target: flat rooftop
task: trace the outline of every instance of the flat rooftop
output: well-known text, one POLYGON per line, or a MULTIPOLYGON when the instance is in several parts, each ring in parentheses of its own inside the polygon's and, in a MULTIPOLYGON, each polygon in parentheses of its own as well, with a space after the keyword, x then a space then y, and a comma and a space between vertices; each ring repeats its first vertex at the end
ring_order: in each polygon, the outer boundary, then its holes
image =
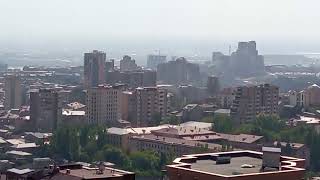
POLYGON ((190 172, 199 173, 214 177, 214 178, 219 177, 219 179, 229 178, 236 177, 242 177, 254 175, 260 175, 275 174, 291 172, 296 172, 302 177, 305 170, 305 160, 297 158, 284 156, 280 156, 280 170, 273 168, 265 168, 264 171, 261 171, 263 162, 263 152, 258 152, 246 150, 236 151, 213 153, 197 154, 185 155, 181 157, 174 160, 172 165, 167 165, 168 170, 174 173, 178 171, 183 174, 183 171, 190 172), (215 162, 220 158, 221 158, 220 164, 215 162), (227 157, 231 159, 229 164, 227 157))
POLYGON ((191 164, 191 169, 217 174, 226 175, 237 175, 244 174, 259 173, 262 166, 262 159, 255 158, 251 157, 244 156, 242 157, 235 157, 231 158, 231 160, 230 164, 216 164, 216 161, 212 160, 198 160, 194 163, 191 164), (253 167, 251 168, 244 168, 240 167, 243 165, 250 165, 253 167))
POLYGON ((64 176, 69 176, 80 177, 83 179, 102 179, 114 177, 120 177, 127 174, 133 174, 135 173, 120 170, 112 168, 105 168, 103 172, 104 173, 97 173, 98 168, 94 168, 82 167, 84 168, 76 169, 70 169, 69 172, 71 173, 68 173, 66 169, 64 170, 60 170, 60 172, 59 176, 56 176, 57 179, 63 179, 64 176))

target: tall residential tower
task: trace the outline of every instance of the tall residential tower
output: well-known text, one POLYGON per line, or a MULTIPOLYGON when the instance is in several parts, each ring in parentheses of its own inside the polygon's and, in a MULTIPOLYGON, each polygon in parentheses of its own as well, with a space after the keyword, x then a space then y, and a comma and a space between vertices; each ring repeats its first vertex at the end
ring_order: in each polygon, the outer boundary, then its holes
POLYGON ((22 92, 21 83, 19 77, 18 77, 14 75, 9 75, 5 77, 5 101, 4 105, 6 110, 15 109, 21 108, 20 107, 22 103, 22 92))
POLYGON ((106 53, 105 53, 101 51, 94 50, 93 52, 87 53, 84 54, 84 84, 86 88, 95 87, 96 87, 100 84, 106 83, 105 82, 105 73, 106 57, 106 53))

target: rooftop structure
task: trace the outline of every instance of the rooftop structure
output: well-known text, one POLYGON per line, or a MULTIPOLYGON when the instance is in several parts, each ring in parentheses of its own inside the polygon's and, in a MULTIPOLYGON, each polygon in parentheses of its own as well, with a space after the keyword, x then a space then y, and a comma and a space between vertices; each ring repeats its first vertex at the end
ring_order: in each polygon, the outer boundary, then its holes
POLYGON ((235 151, 233 152, 210 153, 204 154, 200 154, 186 155, 180 158, 175 159, 172 165, 167 165, 167 170, 170 180, 183 179, 199 179, 203 180, 208 179, 213 180, 236 179, 242 180, 265 179, 282 180, 286 179, 295 180, 303 179, 305 170, 304 168, 304 159, 281 156, 280 159, 280 169, 270 168, 262 169, 263 153, 252 151, 235 151))
POLYGON ((60 167, 60 171, 51 178, 51 179, 56 180, 65 180, 72 179, 77 180, 102 179, 106 179, 118 180, 116 179, 123 180, 134 180, 136 175, 132 172, 125 171, 113 168, 106 167, 102 165, 101 167, 95 168, 88 167, 80 165, 75 165, 75 166, 68 168, 68 166, 63 167, 60 167))
POLYGON ((6 141, 11 144, 14 145, 23 144, 26 142, 22 139, 7 139, 6 141))
POLYGON ((212 123, 201 122, 193 121, 189 121, 184 123, 183 123, 178 126, 183 127, 195 127, 203 129, 210 130, 212 129, 212 123))
POLYGON ((152 133, 153 134, 161 136, 172 137, 180 138, 184 137, 195 136, 208 135, 212 135, 216 134, 215 132, 203 129, 196 126, 192 127, 185 127, 177 126, 175 127, 170 127, 157 130, 151 131, 152 133))
POLYGON ((68 104, 67 103, 67 107, 73 110, 79 110, 80 108, 80 110, 85 108, 86 105, 82 104, 78 102, 73 102, 68 104))
POLYGON ((70 110, 65 109, 63 110, 62 111, 62 115, 67 116, 85 116, 85 111, 70 110))

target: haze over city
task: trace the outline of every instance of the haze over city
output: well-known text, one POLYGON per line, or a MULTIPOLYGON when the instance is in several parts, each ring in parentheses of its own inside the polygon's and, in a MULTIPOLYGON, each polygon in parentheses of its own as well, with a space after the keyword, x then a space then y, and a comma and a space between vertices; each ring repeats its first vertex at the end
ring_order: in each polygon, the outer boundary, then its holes
POLYGON ((227 53, 230 44, 235 50, 237 41, 255 40, 259 42, 259 48, 262 54, 281 54, 314 53, 319 52, 319 35, 320 27, 314 20, 320 18, 320 13, 317 8, 320 3, 316 0, 303 1, 299 0, 259 0, 243 0, 239 1, 229 0, 198 0, 157 0, 153 1, 145 0, 95 0, 91 1, 79 0, 66 1, 62 0, 49 1, 35 0, 22 1, 16 0, 1 0, 0 5, 1 49, 7 48, 18 49, 57 51, 67 50, 79 52, 93 48, 102 48, 111 53, 123 52, 132 53, 137 52, 144 55, 151 51, 159 49, 166 53, 171 53, 207 56, 213 50, 220 50, 227 53))

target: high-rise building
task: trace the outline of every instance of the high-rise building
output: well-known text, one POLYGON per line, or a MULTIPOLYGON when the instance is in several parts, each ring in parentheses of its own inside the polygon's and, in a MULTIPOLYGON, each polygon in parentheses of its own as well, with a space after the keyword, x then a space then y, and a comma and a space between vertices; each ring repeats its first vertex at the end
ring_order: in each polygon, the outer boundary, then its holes
POLYGON ((211 95, 217 95, 220 89, 220 87, 219 78, 216 76, 209 76, 207 80, 207 90, 210 96, 211 95))
POLYGON ((167 114, 167 90, 162 88, 152 87, 141 87, 136 89, 137 97, 137 126, 145 126, 152 125, 152 121, 156 118, 162 118, 166 116, 167 114))
POLYGON ((113 71, 114 71, 114 59, 110 59, 110 61, 106 61, 105 64, 105 70, 106 72, 113 71))
POLYGON ((238 44, 238 48, 231 56, 231 66, 235 75, 240 76, 246 77, 260 74, 264 72, 264 60, 263 56, 259 55, 258 56, 258 51, 256 48, 256 42, 254 41, 250 41, 248 42, 239 42, 238 44))
POLYGON ((162 81, 163 83, 176 84, 183 84, 188 83, 186 84, 193 83, 198 84, 200 81, 200 69, 198 64, 195 64, 188 62, 185 58, 181 57, 174 61, 170 61, 166 63, 160 64, 158 65, 157 70, 157 79, 158 81, 162 81))
POLYGON ((95 87, 88 89, 87 93, 86 104, 86 118, 88 123, 91 124, 96 124, 111 125, 117 123, 121 118, 121 97, 123 89, 123 85, 114 86, 100 85, 97 87, 95 87))
POLYGON ((47 131, 51 132, 55 129, 56 129, 62 115, 62 106, 60 102, 59 101, 59 94, 57 90, 53 89, 41 89, 30 92, 30 111, 31 115, 30 119, 34 122, 35 128, 40 131, 47 131))
POLYGON ((139 68, 136 63, 135 60, 130 57, 131 56, 125 55, 121 61, 120 59, 120 71, 124 72, 125 71, 134 71, 139 69, 139 68))
POLYGON ((265 72, 264 61, 264 57, 258 54, 258 52, 255 41, 251 41, 247 42, 238 42, 238 49, 230 55, 225 55, 220 52, 212 52, 212 62, 214 65, 213 69, 215 74, 225 78, 225 80, 232 79, 236 77, 250 77, 259 75, 263 75, 265 72))
POLYGON ((94 50, 93 52, 87 53, 84 54, 84 84, 86 88, 95 87, 96 87, 100 84, 106 83, 105 82, 105 73, 106 57, 106 53, 100 51, 94 50))
POLYGON ((9 75, 5 77, 5 101, 4 106, 6 110, 15 109, 19 109, 22 103, 22 92, 21 83, 19 77, 18 77, 14 75, 9 75))
POLYGON ((232 105, 231 110, 231 115, 235 122, 239 123, 243 123, 251 121, 255 119, 257 115, 263 114, 266 115, 277 115, 279 106, 278 107, 279 99, 279 87, 268 84, 265 84, 257 86, 246 86, 238 87, 235 92, 235 98, 232 105))
POLYGON ((164 63, 166 63, 166 56, 164 55, 148 55, 147 60, 147 67, 152 69, 156 70, 158 65, 164 63))

